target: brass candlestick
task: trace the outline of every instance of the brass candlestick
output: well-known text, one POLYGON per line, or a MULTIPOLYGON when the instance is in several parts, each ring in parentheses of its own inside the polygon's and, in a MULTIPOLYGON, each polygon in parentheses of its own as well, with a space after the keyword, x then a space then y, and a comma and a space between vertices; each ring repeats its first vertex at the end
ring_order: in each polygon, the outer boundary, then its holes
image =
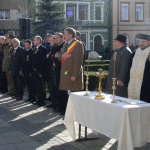
POLYGON ((97 75, 99 78, 99 90, 98 88, 99 92, 98 95, 95 95, 95 98, 101 100, 106 98, 102 95, 101 94, 101 80, 103 77, 103 72, 102 74, 103 69, 98 69, 99 73, 98 71, 97 75))
POLYGON ((117 79, 115 77, 116 66, 115 65, 117 57, 117 52, 114 52, 114 56, 113 60, 114 62, 113 66, 114 74, 114 78, 112 78, 113 82, 112 91, 113 89, 113 98, 111 103, 117 103, 117 101, 115 99, 115 95, 116 85, 116 81, 117 79))
POLYGON ((86 83, 85 81, 86 87, 86 94, 85 92, 84 96, 89 96, 88 92, 88 88, 89 80, 88 82, 89 78, 88 71, 89 62, 89 58, 88 61, 86 76, 86 83))
POLYGON ((111 103, 117 103, 116 99, 115 101, 115 96, 116 84, 116 78, 112 78, 113 82, 112 91, 113 89, 113 99, 111 103))

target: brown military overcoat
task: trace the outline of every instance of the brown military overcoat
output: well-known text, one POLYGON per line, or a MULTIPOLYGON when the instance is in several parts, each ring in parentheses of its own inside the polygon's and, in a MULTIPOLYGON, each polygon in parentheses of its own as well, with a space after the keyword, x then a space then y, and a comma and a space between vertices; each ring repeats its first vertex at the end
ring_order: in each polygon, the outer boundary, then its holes
MULTIPOLYGON (((83 60, 84 52, 83 47, 81 43, 79 43, 75 49, 71 54, 71 57, 67 59, 67 61, 62 65, 61 69, 60 80, 60 84, 59 89, 62 90, 68 91, 66 90, 75 91, 81 91, 83 88, 83 60), (71 81, 71 77, 76 77, 76 79, 75 81, 71 81)), ((59 59, 61 62, 62 58, 62 54, 64 54, 64 49, 66 45, 65 43, 64 46, 61 51, 59 55, 59 59)))
POLYGON ((13 45, 5 44, 3 48, 4 56, 3 60, 2 71, 7 73, 8 71, 9 73, 9 67, 10 57, 9 57, 10 55, 10 51, 14 50, 13 49, 13 45))

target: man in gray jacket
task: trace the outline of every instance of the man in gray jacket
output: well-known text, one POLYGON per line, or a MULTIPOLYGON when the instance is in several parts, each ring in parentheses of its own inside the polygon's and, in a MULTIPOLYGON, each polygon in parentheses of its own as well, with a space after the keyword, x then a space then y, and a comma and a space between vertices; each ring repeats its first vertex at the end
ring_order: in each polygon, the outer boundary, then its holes
POLYGON ((131 52, 130 48, 126 47, 126 37, 123 35, 119 34, 114 40, 115 52, 112 57, 111 60, 109 68, 109 74, 107 82, 107 92, 111 94, 112 94, 112 85, 113 81, 112 78, 116 77, 116 95, 118 96, 127 97, 127 84, 128 86, 127 78, 128 80, 129 63, 130 57, 132 52, 131 52), (114 61, 115 63, 115 68, 114 65, 114 61))

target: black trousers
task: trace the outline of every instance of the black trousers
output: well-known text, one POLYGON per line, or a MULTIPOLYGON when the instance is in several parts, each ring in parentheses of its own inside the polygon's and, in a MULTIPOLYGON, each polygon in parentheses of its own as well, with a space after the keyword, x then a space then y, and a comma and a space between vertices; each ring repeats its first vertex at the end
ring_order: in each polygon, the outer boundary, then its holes
POLYGON ((8 92, 8 88, 7 77, 5 72, 1 72, 0 79, 1 84, 0 85, 0 89, 2 93, 7 93, 8 92))
POLYGON ((60 108, 59 106, 60 110, 61 111, 66 111, 67 103, 68 103, 68 99, 69 95, 68 92, 69 91, 59 90, 59 94, 58 98, 59 96, 60 108))
POLYGON ((23 80, 21 75, 12 75, 13 80, 14 82, 14 86, 16 90, 16 96, 21 97, 23 96, 23 80))
POLYGON ((45 104, 45 86, 44 88, 45 84, 43 78, 39 76, 39 75, 36 71, 33 75, 34 82, 36 89, 37 99, 36 103, 37 101, 37 104, 41 104, 41 105, 45 104))
POLYGON ((36 88, 35 83, 33 77, 34 76, 24 75, 24 79, 25 83, 27 86, 29 95, 29 99, 31 102, 35 102, 36 100, 36 88))

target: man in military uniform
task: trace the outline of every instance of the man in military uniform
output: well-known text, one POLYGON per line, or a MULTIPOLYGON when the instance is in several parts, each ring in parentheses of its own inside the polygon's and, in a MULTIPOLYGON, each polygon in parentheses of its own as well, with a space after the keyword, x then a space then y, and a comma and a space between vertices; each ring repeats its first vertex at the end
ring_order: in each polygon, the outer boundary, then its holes
POLYGON ((37 100, 36 103, 38 106, 44 106, 45 104, 45 86, 44 79, 45 81, 46 60, 47 49, 42 45, 42 38, 39 36, 35 36, 34 40, 34 44, 36 47, 33 58, 33 71, 32 76, 33 74, 34 81, 36 85, 37 100))
POLYGON ((23 98, 23 88, 22 73, 22 54, 24 50, 21 46, 20 48, 20 41, 16 38, 15 37, 12 41, 13 47, 14 47, 13 51, 10 52, 10 73, 12 76, 14 83, 14 87, 16 88, 16 92, 14 97, 12 97, 17 99, 15 100, 22 100, 23 98))
POLYGON ((16 92, 14 87, 14 83, 12 77, 11 73, 10 75, 9 73, 10 59, 10 52, 14 51, 13 50, 12 40, 14 37, 13 35, 9 34, 7 35, 6 36, 6 43, 4 45, 3 49, 4 55, 2 67, 2 71, 6 74, 8 84, 10 91, 9 95, 14 96, 16 92))
POLYGON ((0 36, 0 89, 2 93, 7 93, 8 92, 8 88, 6 74, 2 71, 2 67, 3 59, 4 55, 3 50, 5 38, 4 36, 0 36))
POLYGON ((31 103, 36 101, 36 91, 34 80, 32 74, 33 66, 32 62, 33 64, 33 58, 34 52, 32 48, 32 41, 30 40, 25 40, 25 51, 23 51, 22 62, 22 75, 27 86, 29 95, 28 99, 26 101, 32 102, 31 103))

